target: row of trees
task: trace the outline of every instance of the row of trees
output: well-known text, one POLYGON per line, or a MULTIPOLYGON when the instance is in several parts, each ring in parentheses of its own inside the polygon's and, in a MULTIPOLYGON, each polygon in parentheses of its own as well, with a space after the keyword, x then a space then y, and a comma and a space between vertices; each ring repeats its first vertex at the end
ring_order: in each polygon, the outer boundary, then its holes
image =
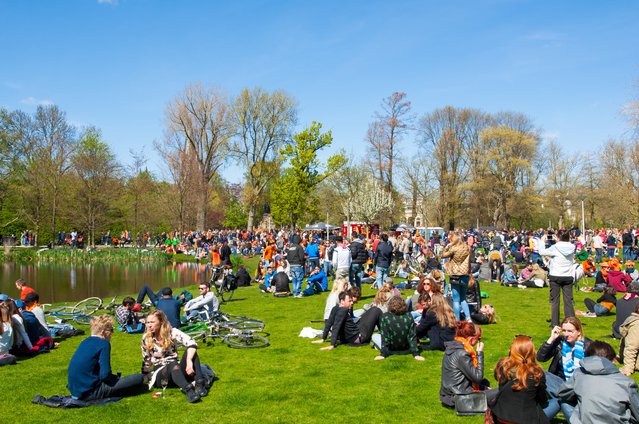
POLYGON ((282 91, 245 89, 232 98, 221 91, 196 84, 188 87, 167 105, 165 136, 153 145, 165 162, 160 176, 148 171, 145 151, 131 152, 130 165, 120 165, 98 128, 75 128, 57 106, 40 106, 34 114, 0 109, 0 234, 11 234, 29 227, 46 243, 61 229, 76 228, 85 232, 91 245, 98 233, 108 230, 156 231, 172 229, 202 229, 218 226, 254 228, 269 204, 274 224, 294 226, 325 218, 333 222, 356 220, 386 224, 403 220, 447 227, 496 226, 509 228, 572 224, 581 220, 580 207, 583 201, 587 225, 621 225, 639 220, 639 143, 636 130, 639 126, 636 102, 625 108, 634 130, 618 141, 609 139, 597 152, 566 152, 554 140, 542 140, 540 129, 525 115, 514 112, 491 114, 475 109, 448 106, 417 116, 406 93, 396 92, 383 99, 365 135, 361 150, 348 159, 341 150, 321 161, 332 145, 332 134, 316 122, 297 133, 297 101, 282 91), (239 167, 245 177, 241 184, 229 184, 224 178, 224 169, 239 167), (408 139, 416 144, 419 152, 409 157, 401 152, 408 139))

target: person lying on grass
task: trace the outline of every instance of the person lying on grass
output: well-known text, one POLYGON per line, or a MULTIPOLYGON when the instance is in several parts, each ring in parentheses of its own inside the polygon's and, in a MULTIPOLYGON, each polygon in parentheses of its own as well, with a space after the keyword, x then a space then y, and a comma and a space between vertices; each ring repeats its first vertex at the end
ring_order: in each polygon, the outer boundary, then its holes
POLYGON ((396 354, 412 354, 415 360, 424 361, 423 357, 419 355, 419 351, 415 331, 415 324, 408 310, 406 302, 399 296, 393 296, 388 303, 388 311, 381 316, 379 325, 380 333, 372 335, 372 341, 375 347, 380 350, 380 355, 376 356, 374 360, 382 360, 391 355, 396 354))
POLYGON ((143 378, 142 374, 134 374, 124 377, 112 374, 110 362, 111 346, 110 341, 114 330, 112 317, 107 314, 91 319, 91 336, 82 341, 73 355, 69 364, 68 373, 68 388, 73 398, 84 401, 101 399, 109 397, 121 397, 135 394, 144 391, 143 378))
POLYGON ((366 345, 370 342, 373 331, 376 325, 378 325, 382 312, 378 307, 372 307, 362 315, 358 321, 354 323, 352 310, 353 298, 351 291, 345 291, 338 294, 338 305, 333 308, 326 323, 321 340, 316 340, 312 343, 321 343, 327 340, 329 332, 331 333, 330 345, 321 348, 320 350, 332 350, 340 343, 356 346, 366 345))

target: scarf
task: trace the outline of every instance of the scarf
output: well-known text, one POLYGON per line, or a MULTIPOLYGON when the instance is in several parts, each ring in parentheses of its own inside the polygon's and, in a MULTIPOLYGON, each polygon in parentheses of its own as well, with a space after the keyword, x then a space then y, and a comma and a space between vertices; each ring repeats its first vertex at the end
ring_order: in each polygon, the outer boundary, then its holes
MULTIPOLYGON (((471 357, 473 364, 473 365, 476 369, 478 366, 478 360, 477 355, 474 349, 470 343, 466 338, 460 337, 455 337, 454 340, 459 342, 463 344, 464 349, 471 357)), ((477 384, 473 384, 473 390, 476 392, 480 391, 479 385, 477 384)))
POLYGON ((583 340, 576 341, 573 348, 564 340, 562 342, 562 362, 565 379, 567 381, 572 376, 574 371, 576 367, 579 367, 581 361, 584 357, 584 344, 583 340))

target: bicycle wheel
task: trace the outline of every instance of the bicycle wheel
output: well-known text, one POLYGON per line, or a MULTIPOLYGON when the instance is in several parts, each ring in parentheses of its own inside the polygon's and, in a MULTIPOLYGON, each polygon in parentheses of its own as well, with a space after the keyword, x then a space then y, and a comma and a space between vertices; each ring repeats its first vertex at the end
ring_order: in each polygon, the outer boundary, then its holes
POLYGON ((55 306, 47 307, 45 314, 66 313, 72 313, 73 306, 63 305, 61 306, 55 306))
POLYGON ((75 315, 73 318, 73 319, 77 324, 84 325, 90 325, 91 319, 93 318, 92 316, 84 315, 75 315))
POLYGON ((244 332, 246 333, 233 334, 229 335, 224 338, 224 343, 233 348, 258 348, 265 347, 269 345, 269 340, 262 336, 255 334, 251 332, 244 332))
POLYGON ((79 314, 87 315, 91 315, 99 309, 102 305, 102 299, 95 297, 90 297, 77 303, 72 309, 72 313, 79 314))
POLYGON ((262 321, 242 316, 225 315, 225 322, 228 326, 238 330, 261 330, 265 327, 265 323, 262 321))

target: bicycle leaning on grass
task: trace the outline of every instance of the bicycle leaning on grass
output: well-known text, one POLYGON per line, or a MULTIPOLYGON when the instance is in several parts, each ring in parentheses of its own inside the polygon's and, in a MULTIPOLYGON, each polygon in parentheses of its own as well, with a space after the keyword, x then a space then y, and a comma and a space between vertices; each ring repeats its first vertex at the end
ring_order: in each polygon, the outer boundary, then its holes
POLYGON ((223 343, 232 348, 259 348, 269 346, 269 340, 264 335, 263 329, 266 325, 262 321, 246 317, 230 315, 219 311, 210 316, 200 320, 194 320, 179 329, 196 340, 201 340, 205 343, 207 339, 221 339, 223 343))

